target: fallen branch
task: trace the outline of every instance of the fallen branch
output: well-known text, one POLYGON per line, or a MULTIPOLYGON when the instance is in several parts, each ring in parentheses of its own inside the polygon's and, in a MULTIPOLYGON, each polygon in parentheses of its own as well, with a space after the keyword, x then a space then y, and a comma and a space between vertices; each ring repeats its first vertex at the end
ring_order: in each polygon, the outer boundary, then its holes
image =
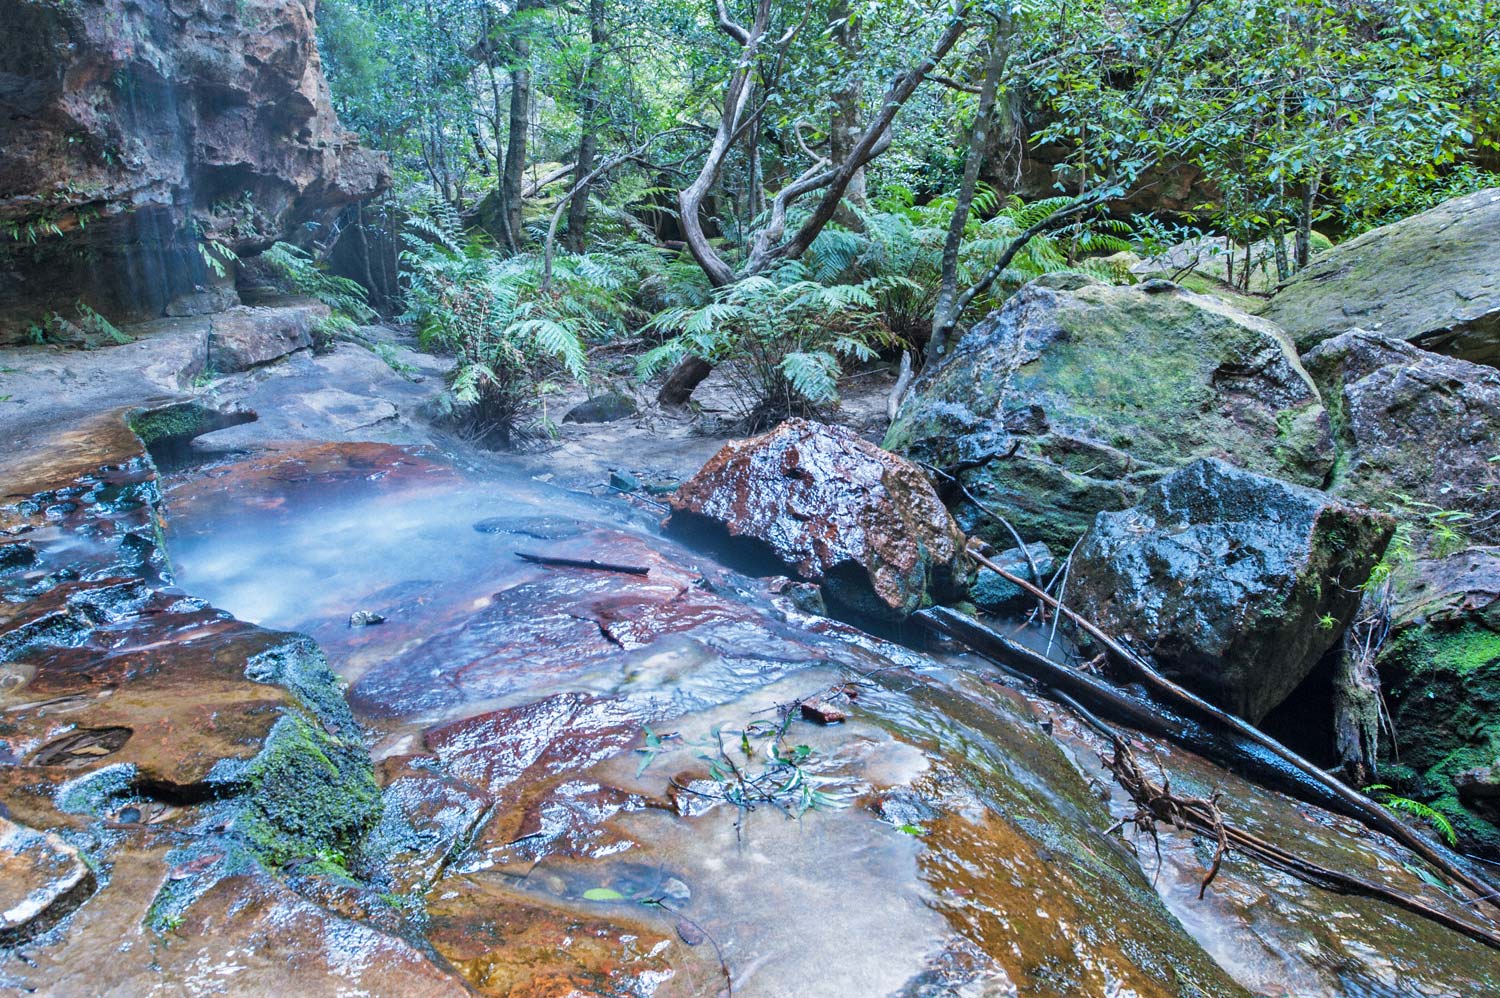
POLYGON ((542 555, 528 552, 516 551, 515 556, 527 562, 545 566, 580 568, 644 576, 649 573, 649 567, 643 566, 611 563, 590 559, 576 559, 564 557, 542 555))
POLYGON ((1110 713, 1120 722, 1161 736, 1201 754, 1275 783, 1298 797, 1355 819, 1395 839, 1495 908, 1500 908, 1500 893, 1453 852, 1429 841, 1379 804, 1324 771, 1245 720, 1223 711, 1165 677, 1098 627, 1027 581, 971 551, 971 557, 1072 620, 1131 668, 1161 703, 1142 698, 1007 639, 969 618, 943 607, 920 612, 916 617, 993 660, 1110 713))
POLYGON ((1127 742, 1120 735, 1112 733, 1113 757, 1105 761, 1117 780, 1139 807, 1136 815, 1127 820, 1156 839, 1155 824, 1160 821, 1215 841, 1216 851, 1210 867, 1200 886, 1200 900, 1219 872, 1223 860, 1231 849, 1255 858, 1312 885, 1340 893, 1368 896, 1432 921, 1491 948, 1500 949, 1500 936, 1487 927, 1477 925, 1381 884, 1317 864, 1289 852, 1225 821, 1218 805, 1218 793, 1207 799, 1174 795, 1167 780, 1158 785, 1144 773, 1127 742))

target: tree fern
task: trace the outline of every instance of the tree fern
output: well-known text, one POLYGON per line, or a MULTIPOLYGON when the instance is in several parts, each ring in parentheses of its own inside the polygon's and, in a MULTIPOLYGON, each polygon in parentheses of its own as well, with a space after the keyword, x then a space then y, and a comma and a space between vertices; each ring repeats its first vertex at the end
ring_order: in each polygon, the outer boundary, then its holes
POLYGON ((711 300, 699 306, 678 306, 661 311, 649 326, 671 338, 639 357, 638 374, 647 378, 690 354, 713 362, 730 379, 742 401, 742 414, 752 428, 791 414, 811 413, 837 402, 841 360, 867 360, 876 357, 876 346, 892 346, 897 340, 880 319, 876 287, 865 283, 826 285, 809 277, 809 266, 796 262, 766 274, 754 276, 713 292, 711 300))

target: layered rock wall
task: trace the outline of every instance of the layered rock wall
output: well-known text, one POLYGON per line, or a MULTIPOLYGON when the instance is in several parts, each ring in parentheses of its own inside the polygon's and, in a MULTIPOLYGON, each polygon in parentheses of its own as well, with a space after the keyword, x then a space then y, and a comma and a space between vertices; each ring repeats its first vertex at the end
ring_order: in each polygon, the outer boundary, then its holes
POLYGON ((173 300, 228 279, 231 260, 211 243, 239 255, 254 254, 280 238, 309 238, 345 205, 379 192, 389 184, 389 167, 336 121, 316 46, 312 0, 0 0, 0 150, 0 341, 15 340, 41 315, 75 308, 79 299, 115 320, 160 317, 173 300))

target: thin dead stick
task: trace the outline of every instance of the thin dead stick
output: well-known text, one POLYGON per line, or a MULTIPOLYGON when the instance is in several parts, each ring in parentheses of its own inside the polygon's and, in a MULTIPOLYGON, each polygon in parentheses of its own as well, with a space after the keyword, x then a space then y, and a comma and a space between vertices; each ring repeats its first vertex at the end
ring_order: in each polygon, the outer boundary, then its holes
POLYGON ((1392 837, 1481 898, 1486 898, 1493 908, 1500 910, 1495 886, 1470 869, 1458 856, 1427 840, 1380 805, 1322 770, 1246 721, 1211 704, 1163 676, 1146 661, 1092 623, 1028 581, 1007 571, 979 553, 969 550, 970 558, 1048 604, 1104 646, 1119 662, 1132 670, 1148 689, 1255 744, 1297 770, 1341 803, 1345 813, 1392 837))
POLYGON ((515 551, 516 557, 528 562, 544 566, 580 568, 644 576, 649 573, 649 567, 643 566, 610 563, 589 559, 577 559, 536 554, 522 551, 515 551))

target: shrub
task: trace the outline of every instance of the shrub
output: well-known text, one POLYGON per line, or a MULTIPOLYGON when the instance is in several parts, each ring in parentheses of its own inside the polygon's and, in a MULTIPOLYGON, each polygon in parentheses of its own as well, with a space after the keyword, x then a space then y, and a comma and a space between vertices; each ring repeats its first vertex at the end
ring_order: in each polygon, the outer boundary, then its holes
MULTIPOLYGON (((622 328, 622 289, 630 272, 618 260, 586 254, 561 256, 554 263, 553 285, 544 292, 540 262, 529 254, 500 259, 481 236, 461 241, 459 222, 446 207, 434 201, 425 213, 411 217, 402 259, 408 280, 406 312, 401 318, 416 325, 424 347, 445 349, 458 359, 444 401, 450 412, 473 430, 483 444, 509 449, 539 436, 531 416, 541 399, 554 388, 558 376, 587 381, 585 341, 606 339, 622 328)), ((544 420, 539 429, 549 433, 553 427, 544 420)))
POLYGON ((769 276, 751 277, 715 291, 704 305, 668 308, 653 319, 650 327, 672 336, 666 342, 642 355, 637 368, 645 378, 691 354, 717 365, 732 382, 748 429, 757 430, 791 415, 809 415, 837 403, 842 361, 874 359, 877 348, 894 346, 897 340, 879 317, 875 282, 828 285, 807 278, 804 264, 789 264, 769 276))

